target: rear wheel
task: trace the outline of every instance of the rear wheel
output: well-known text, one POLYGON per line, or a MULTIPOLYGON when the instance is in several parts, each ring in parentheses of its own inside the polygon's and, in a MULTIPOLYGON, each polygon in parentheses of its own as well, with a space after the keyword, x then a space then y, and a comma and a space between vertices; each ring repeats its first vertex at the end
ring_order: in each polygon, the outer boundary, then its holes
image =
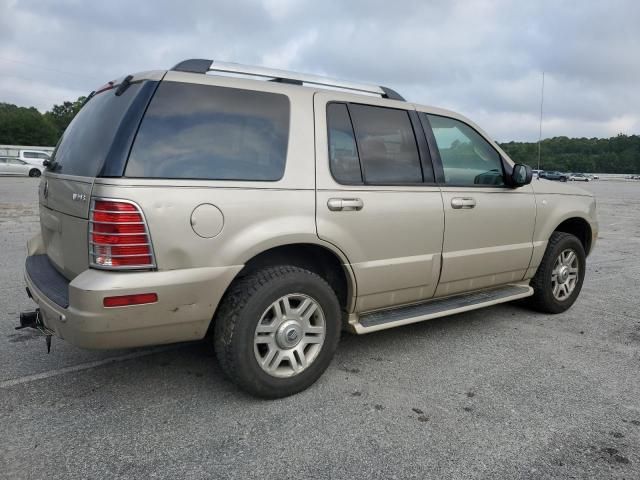
POLYGON ((41 171, 38 169, 31 169, 29 172, 29 177, 40 177, 41 175, 41 171))
POLYGON ((560 313, 565 311, 573 305, 581 290, 584 278, 586 265, 586 256, 581 242, 573 235, 562 232, 554 232, 549 240, 543 259, 531 283, 535 293, 528 301, 529 305, 538 310, 548 313, 560 313))
POLYGON ((224 298, 215 319, 214 336, 215 351, 221 367, 227 377, 245 391, 261 397, 276 398, 291 395, 306 389, 320 377, 329 364, 336 350, 341 331, 341 310, 335 293, 325 280, 313 272, 292 266, 279 266, 262 269, 243 278, 234 284, 224 298))

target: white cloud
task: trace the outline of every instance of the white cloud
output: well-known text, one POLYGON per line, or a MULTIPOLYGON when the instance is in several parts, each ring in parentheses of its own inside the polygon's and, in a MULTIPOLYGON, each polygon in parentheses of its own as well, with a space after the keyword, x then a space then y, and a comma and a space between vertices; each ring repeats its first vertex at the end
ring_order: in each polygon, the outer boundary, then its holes
POLYGON ((0 100, 47 109, 52 104, 86 93, 107 80, 135 71, 167 68, 185 58, 207 58, 265 65, 388 85, 412 101, 446 107, 468 115, 499 140, 537 139, 541 72, 546 71, 544 136, 606 136, 621 132, 638 134, 640 64, 637 60, 640 49, 640 2, 625 0, 574 3, 549 0, 530 2, 491 0, 474 1, 408 0, 390 3, 386 0, 317 1, 269 0, 214 2, 203 0, 176 3, 169 0, 134 2, 115 0, 86 4, 63 0, 53 3, 30 0, 0 2, 0 100))

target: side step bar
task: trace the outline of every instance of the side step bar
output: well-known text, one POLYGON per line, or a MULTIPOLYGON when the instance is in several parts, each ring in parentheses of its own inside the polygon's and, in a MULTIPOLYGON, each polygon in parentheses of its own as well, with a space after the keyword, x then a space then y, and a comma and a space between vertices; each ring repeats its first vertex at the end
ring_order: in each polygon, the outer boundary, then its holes
POLYGON ((357 334, 363 334, 454 314, 464 312, 531 296, 534 292, 530 286, 526 285, 511 284, 506 286, 433 300, 428 302, 372 312, 361 315, 358 322, 351 324, 357 334))

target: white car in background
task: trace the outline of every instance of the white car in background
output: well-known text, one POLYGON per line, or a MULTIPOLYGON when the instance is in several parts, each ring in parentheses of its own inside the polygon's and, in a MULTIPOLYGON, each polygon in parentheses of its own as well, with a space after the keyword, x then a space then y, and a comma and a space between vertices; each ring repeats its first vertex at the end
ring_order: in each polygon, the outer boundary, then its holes
POLYGON ((38 165, 30 164, 18 158, 12 157, 0 157, 0 175, 28 176, 31 177, 40 177, 44 169, 43 165, 38 165))
POLYGON ((50 160, 50 154, 45 151, 39 150, 30 150, 22 149, 24 150, 19 150, 19 154, 17 158, 31 165, 42 167, 44 160, 50 160))
POLYGON ((592 179, 590 177, 582 173, 571 173, 569 177, 570 182, 571 181, 579 181, 588 182, 592 179))

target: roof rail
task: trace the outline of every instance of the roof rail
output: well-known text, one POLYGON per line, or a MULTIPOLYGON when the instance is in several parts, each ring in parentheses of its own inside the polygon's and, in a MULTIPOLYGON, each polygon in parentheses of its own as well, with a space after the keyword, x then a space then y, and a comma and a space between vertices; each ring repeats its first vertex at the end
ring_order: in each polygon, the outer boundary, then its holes
POLYGON ((390 88, 334 79, 325 77, 257 66, 251 66, 233 63, 201 59, 191 59, 180 62, 170 70, 193 73, 220 72, 238 74, 267 78, 273 81, 301 85, 306 84, 344 89, 360 93, 376 94, 384 98, 405 101, 403 97, 390 88))

